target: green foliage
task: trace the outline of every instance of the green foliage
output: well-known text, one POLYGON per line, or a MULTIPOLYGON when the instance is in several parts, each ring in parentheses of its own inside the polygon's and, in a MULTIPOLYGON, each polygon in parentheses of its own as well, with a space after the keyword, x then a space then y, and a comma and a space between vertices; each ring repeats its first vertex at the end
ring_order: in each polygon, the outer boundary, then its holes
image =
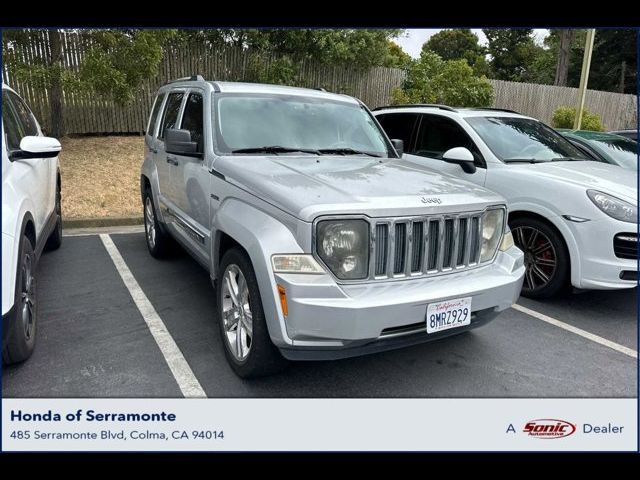
POLYGON ((55 82, 60 80, 66 91, 72 91, 96 94, 123 104, 133 99, 142 82, 156 74, 163 56, 163 45, 175 35, 175 31, 169 30, 103 30, 81 30, 81 38, 91 46, 76 68, 65 68, 53 58, 37 57, 26 62, 14 55, 14 45, 29 43, 33 37, 41 33, 34 30, 7 30, 3 37, 3 52, 5 61, 12 74, 19 80, 27 82, 35 88, 50 89, 55 82))
POLYGON ((292 60, 286 56, 280 57, 271 62, 265 61, 263 57, 259 55, 251 55, 247 71, 247 80, 253 82, 284 85, 292 85, 297 84, 298 69, 292 60))
POLYGON ((403 51, 401 47, 396 43, 392 41, 388 41, 388 52, 383 62, 382 66, 392 68, 407 68, 412 64, 412 59, 410 55, 403 51))
POLYGON ((163 44, 173 37, 175 32, 168 30, 135 30, 131 31, 117 30, 95 30, 86 33, 91 36, 92 45, 79 69, 78 77, 82 85, 88 90, 103 96, 112 98, 123 105, 134 98, 136 89, 147 79, 156 74, 163 57, 163 44))
POLYGON ((206 30, 180 30, 175 41, 190 42, 204 42, 217 46, 241 46, 250 51, 289 57, 293 60, 308 59, 328 64, 349 64, 359 68, 385 65, 389 60, 389 56, 397 56, 391 50, 390 40, 400 35, 404 31, 397 29, 208 29, 206 30))
MULTIPOLYGON (((595 36, 589 81, 589 88, 594 89, 637 94, 637 71, 638 67, 637 50, 637 29, 598 29, 595 36)), ((579 60, 582 61, 582 55, 579 60)))
POLYGON ((455 60, 464 59, 473 68, 474 72, 477 76, 489 76, 491 69, 485 57, 486 52, 484 47, 480 46, 478 37, 469 29, 446 29, 440 31, 429 38, 429 40, 423 44, 422 51, 430 51, 437 54, 444 60, 455 60))
MULTIPOLYGON (((576 112, 576 107, 562 106, 555 110, 552 119, 552 126, 556 128, 564 128, 573 129, 576 112)), ((582 112, 581 130, 604 131, 604 127, 601 118, 598 114, 593 114, 584 108, 582 112)))
POLYGON ((422 51, 428 50, 437 54, 444 60, 455 60, 483 54, 483 48, 480 46, 478 37, 469 29, 443 29, 432 36, 422 45, 422 51))
POLYGON ((482 29, 488 40, 487 51, 491 57, 492 76, 497 79, 511 81, 527 81, 534 62, 535 58, 540 52, 541 47, 536 46, 532 35, 533 29, 482 29))
POLYGON ((392 103, 396 104, 405 103, 439 103, 462 107, 471 107, 490 106, 494 98, 493 86, 484 78, 476 76, 473 70, 464 59, 456 60, 444 60, 438 55, 428 50, 423 50, 419 60, 415 62, 409 67, 406 81, 401 89, 395 89, 392 94, 392 103))

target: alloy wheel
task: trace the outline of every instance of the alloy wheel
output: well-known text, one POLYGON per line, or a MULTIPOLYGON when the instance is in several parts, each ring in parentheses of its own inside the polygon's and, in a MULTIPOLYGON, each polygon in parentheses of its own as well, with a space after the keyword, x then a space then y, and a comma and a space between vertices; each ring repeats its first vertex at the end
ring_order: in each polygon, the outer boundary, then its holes
POLYGON ((152 250, 155 246, 156 242, 156 224, 154 212, 151 198, 147 195, 145 202, 145 217, 146 235, 149 246, 152 250))
POLYGON ((222 278, 222 318, 226 342, 234 358, 239 361, 245 360, 252 348, 253 319, 249 301, 249 291, 245 276, 236 264, 232 264, 227 267, 222 278))
POLYGON ((24 330, 25 337, 27 340, 31 339, 34 330, 36 297, 35 288, 35 281, 33 271, 33 256, 28 254, 24 255, 21 267, 22 280, 21 291, 21 318, 24 330))
POLYGON ((514 242, 525 253, 525 268, 524 289, 531 291, 542 288, 550 282, 556 272, 557 266, 557 252, 551 240, 541 231, 536 228, 528 226, 520 226, 513 229, 514 242))

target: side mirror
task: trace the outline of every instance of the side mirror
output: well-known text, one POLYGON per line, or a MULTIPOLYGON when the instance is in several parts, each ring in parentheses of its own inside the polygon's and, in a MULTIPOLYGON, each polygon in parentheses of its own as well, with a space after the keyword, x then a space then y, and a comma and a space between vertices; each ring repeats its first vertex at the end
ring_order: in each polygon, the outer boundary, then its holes
POLYGON ((52 158, 57 156, 61 150, 61 143, 56 139, 51 137, 31 136, 26 136, 21 139, 19 149, 11 151, 8 159, 13 162, 13 161, 29 159, 52 158))
POLYGON ((474 160, 475 160, 473 155, 467 148, 463 147, 456 147, 446 151, 442 157, 443 161, 460 165, 464 172, 469 173, 475 173, 477 169, 474 160))
POLYGON ((191 133, 189 130, 181 129, 168 129, 165 134, 165 149, 167 153, 202 158, 202 153, 198 151, 198 143, 191 140, 191 133))
POLYGON ((404 152, 404 144, 403 140, 399 139, 391 139, 391 142, 393 146, 398 154, 399 157, 401 158, 404 152))

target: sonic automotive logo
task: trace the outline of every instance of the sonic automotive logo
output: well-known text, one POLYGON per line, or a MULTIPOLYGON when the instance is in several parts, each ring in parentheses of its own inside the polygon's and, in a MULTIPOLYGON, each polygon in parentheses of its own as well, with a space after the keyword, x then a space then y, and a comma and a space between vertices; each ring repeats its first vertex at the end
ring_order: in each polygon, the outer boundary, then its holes
POLYGON ((524 427, 523 432, 531 436, 543 439, 553 439, 567 437, 576 432, 576 425, 566 421, 557 419, 538 419, 529 421, 524 427))

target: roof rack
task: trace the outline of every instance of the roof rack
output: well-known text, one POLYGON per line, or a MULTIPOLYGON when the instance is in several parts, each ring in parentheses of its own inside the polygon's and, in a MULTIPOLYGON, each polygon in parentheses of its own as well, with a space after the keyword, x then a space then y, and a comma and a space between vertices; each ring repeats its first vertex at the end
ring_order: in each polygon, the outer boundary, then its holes
POLYGON ((179 78, 172 80, 166 83, 173 83, 189 81, 205 81, 204 77, 203 76, 198 74, 199 75, 193 75, 179 78))
POLYGON ((420 108, 424 107, 433 108, 437 108, 443 110, 454 112, 458 111, 454 108, 446 105, 438 104, 402 104, 400 105, 391 105, 379 107, 375 108, 374 111, 386 109, 397 108, 420 108))
POLYGON ((499 111, 511 113, 519 114, 521 113, 513 110, 503 108, 487 107, 470 107, 468 108, 473 110, 494 111, 499 111))

